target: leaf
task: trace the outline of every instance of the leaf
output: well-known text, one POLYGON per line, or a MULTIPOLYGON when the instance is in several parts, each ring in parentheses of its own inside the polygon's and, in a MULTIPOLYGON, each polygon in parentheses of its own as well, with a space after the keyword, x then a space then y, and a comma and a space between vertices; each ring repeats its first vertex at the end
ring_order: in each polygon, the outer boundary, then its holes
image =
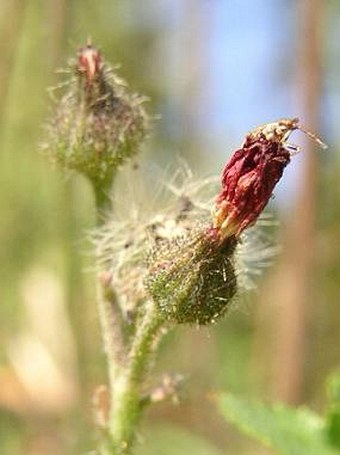
POLYGON ((339 455, 339 452, 331 447, 327 442, 327 433, 325 421, 316 414, 306 408, 291 408, 282 404, 277 404, 270 407, 259 403, 252 403, 244 399, 236 397, 231 394, 224 394, 218 399, 218 403, 224 417, 233 424, 242 432, 252 437, 283 455, 339 455))
POLYGON ((328 378, 327 389, 329 400, 329 406, 327 414, 327 426, 329 441, 336 447, 340 449, 340 377, 339 373, 337 373, 328 378))
POLYGON ((340 409, 333 409, 331 410, 330 410, 327 417, 328 425, 328 435, 330 443, 334 446, 340 449, 340 409))

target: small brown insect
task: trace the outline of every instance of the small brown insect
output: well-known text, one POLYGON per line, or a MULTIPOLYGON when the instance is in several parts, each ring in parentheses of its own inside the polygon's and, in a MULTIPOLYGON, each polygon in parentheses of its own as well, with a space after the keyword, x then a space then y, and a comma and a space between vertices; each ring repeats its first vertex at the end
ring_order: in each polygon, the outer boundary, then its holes
POLYGON ((316 142, 321 148, 326 149, 327 146, 318 136, 304 128, 303 126, 299 124, 299 118, 295 118, 291 119, 281 119, 275 122, 269 123, 258 127, 253 130, 247 135, 245 143, 249 137, 253 139, 263 137, 267 140, 281 143, 284 146, 291 152, 294 154, 300 152, 301 148, 297 145, 291 144, 286 143, 291 133, 295 130, 300 130, 316 142))

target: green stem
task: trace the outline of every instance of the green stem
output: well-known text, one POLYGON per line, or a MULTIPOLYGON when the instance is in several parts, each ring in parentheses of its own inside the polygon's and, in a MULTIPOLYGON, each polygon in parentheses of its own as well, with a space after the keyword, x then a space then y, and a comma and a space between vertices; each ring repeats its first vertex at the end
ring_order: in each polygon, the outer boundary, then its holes
POLYGON ((123 324, 122 315, 118 304, 117 297, 110 283, 105 283, 105 279, 98 279, 98 285, 97 289, 98 299, 98 309, 102 335, 104 349, 107 357, 110 390, 112 395, 114 384, 120 369, 124 363, 126 355, 124 343, 124 337, 122 329, 123 324))
POLYGON ((112 185, 112 180, 107 182, 97 181, 92 181, 93 187, 94 189, 95 201, 97 212, 97 223, 99 226, 102 225, 105 220, 105 215, 112 207, 112 201, 110 195, 110 189, 112 185))
MULTIPOLYGON (((117 379, 120 375, 120 373, 126 359, 126 350, 123 329, 124 322, 117 296, 111 284, 109 276, 105 276, 105 272, 98 275, 97 284, 97 294, 98 312, 104 350, 106 355, 107 361, 109 387, 111 400, 111 408, 113 401, 117 401, 114 397, 117 379)), ((107 185, 101 185, 100 183, 92 181, 94 190, 97 213, 97 225, 100 226, 105 222, 105 215, 111 206, 112 203, 107 185)), ((105 450, 101 449, 101 454, 109 454, 111 450, 107 448, 108 438, 105 438, 104 444, 105 450)))
POLYGON ((137 329, 130 351, 126 367, 116 379, 114 387, 114 402, 111 411, 109 430, 117 455, 130 455, 134 439, 135 432, 143 407, 140 387, 143 382, 144 376, 150 366, 157 342, 159 339, 160 329, 163 321, 156 312, 154 306, 150 303, 137 329))
MULTIPOLYGON (((142 392, 141 388, 145 374, 150 366, 159 336, 163 321, 151 302, 145 302, 144 313, 137 321, 136 330, 132 337, 128 348, 124 335, 124 322, 116 295, 108 278, 101 274, 98 281, 98 308, 104 347, 107 358, 109 378, 110 402, 109 420, 100 454, 105 455, 130 455, 137 425, 143 409, 142 392)), ((99 227, 105 219, 105 213, 110 208, 111 202, 106 186, 98 184, 94 185, 98 222, 99 227)))

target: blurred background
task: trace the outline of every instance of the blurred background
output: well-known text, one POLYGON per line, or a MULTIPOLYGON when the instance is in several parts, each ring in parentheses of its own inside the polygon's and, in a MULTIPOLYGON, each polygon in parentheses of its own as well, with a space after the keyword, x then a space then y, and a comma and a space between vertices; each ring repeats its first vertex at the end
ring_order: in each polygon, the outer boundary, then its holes
POLYGON ((340 366, 340 315, 338 298, 340 282, 340 177, 339 146, 340 93, 339 36, 340 2, 315 0, 237 0, 97 0, 0 0, 0 179, 1 183, 0 252, 0 453, 6 455, 63 455, 89 452, 95 445, 91 398, 96 387, 105 382, 105 363, 101 349, 94 295, 93 265, 86 234, 95 224, 93 201, 89 185, 79 177, 69 179, 52 169, 37 150, 44 139, 43 125, 52 107, 47 89, 63 81, 58 71, 90 35, 110 63, 121 65, 119 72, 135 90, 149 97, 148 112, 159 116, 144 155, 151 169, 178 166, 178 157, 183 157, 199 175, 218 174, 233 150, 241 144, 246 132, 258 125, 284 117, 300 117, 305 127, 319 134, 329 145, 328 151, 317 150, 301 133, 294 133, 292 141, 303 145, 304 152, 295 157, 268 208, 280 219, 279 238, 283 251, 261 280, 257 291, 247 295, 223 322, 209 329, 179 328, 164 341, 155 371, 181 372, 187 380, 182 405, 162 404, 149 411, 142 426, 138 455, 181 455, 190 451, 199 455, 270 454, 225 424, 209 399, 211 392, 222 389, 271 402, 275 400, 307 405, 321 413, 325 403, 325 379, 340 366))

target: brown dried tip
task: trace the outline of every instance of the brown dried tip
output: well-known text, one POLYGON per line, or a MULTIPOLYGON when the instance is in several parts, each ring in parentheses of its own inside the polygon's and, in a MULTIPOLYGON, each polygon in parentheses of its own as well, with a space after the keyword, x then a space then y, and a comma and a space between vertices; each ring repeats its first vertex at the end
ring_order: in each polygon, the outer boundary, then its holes
POLYGON ((91 84, 94 79, 100 72, 102 68, 102 58, 100 52, 94 47, 93 47, 91 39, 89 37, 86 47, 80 48, 78 52, 78 62, 79 66, 78 67, 79 71, 83 73, 85 76, 87 84, 91 84))
POLYGON ((292 119, 283 119, 257 127, 247 135, 241 149, 235 151, 230 160, 224 168, 222 178, 222 190, 217 198, 213 214, 213 225, 219 232, 222 239, 235 235, 239 236, 244 229, 255 222, 268 202, 276 185, 280 179, 286 166, 290 162, 291 156, 301 151, 297 145, 286 143, 290 135, 294 130, 300 130, 317 142, 323 148, 327 147, 318 137, 301 126, 297 117, 292 119))

